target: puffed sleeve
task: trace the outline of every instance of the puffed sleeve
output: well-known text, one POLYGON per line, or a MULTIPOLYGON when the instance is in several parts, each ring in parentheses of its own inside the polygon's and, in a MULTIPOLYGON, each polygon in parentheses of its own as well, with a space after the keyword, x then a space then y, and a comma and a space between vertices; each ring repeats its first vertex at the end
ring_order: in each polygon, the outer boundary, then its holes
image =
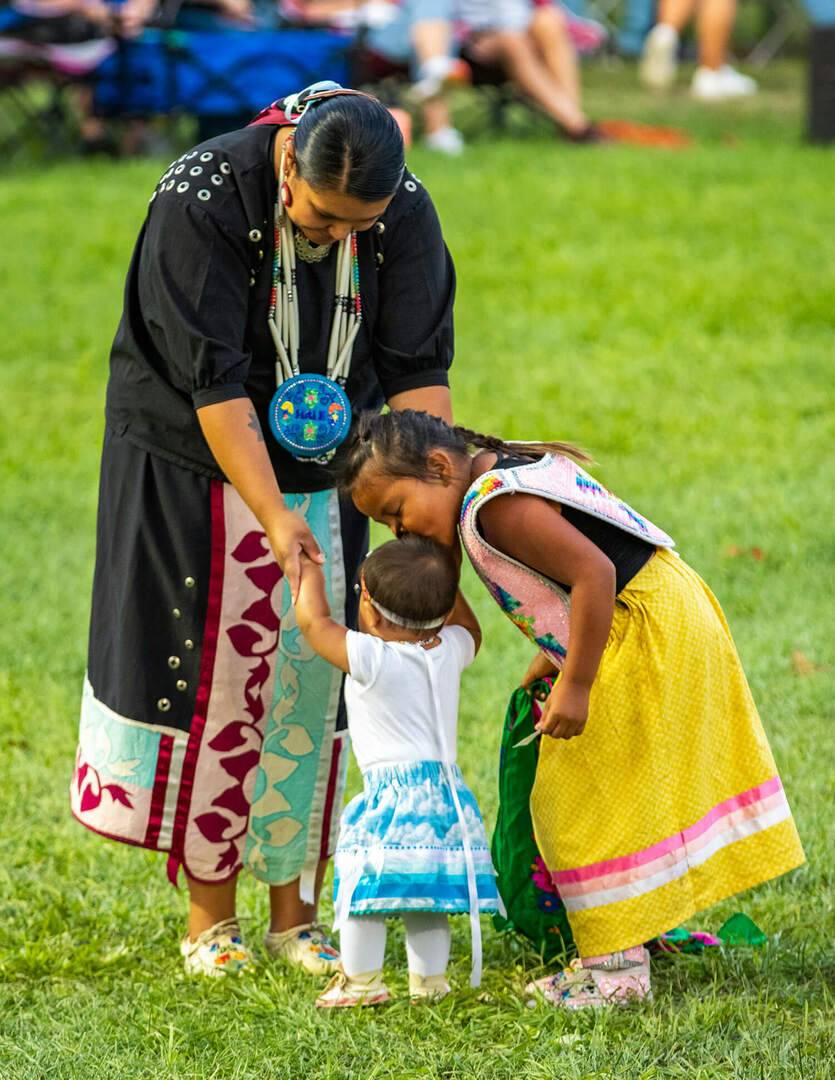
POLYGON ((244 385, 252 359, 245 345, 250 273, 245 243, 196 203, 170 200, 166 207, 157 206, 149 220, 140 272, 140 294, 143 318, 156 349, 166 360, 170 375, 180 390, 190 394, 195 408, 247 395, 244 385))
POLYGON ((349 630, 346 635, 346 646, 350 676, 358 684, 365 687, 372 685, 376 679, 380 669, 385 649, 385 644, 382 640, 365 633, 349 630))
POLYGON ((407 200, 404 211, 385 231, 382 244, 383 257, 379 277, 379 310, 373 346, 377 376, 387 399, 405 391, 436 385, 446 386, 454 351, 453 306, 455 293, 455 273, 453 261, 444 241, 439 220, 431 199, 423 187, 408 179, 402 197, 407 200))

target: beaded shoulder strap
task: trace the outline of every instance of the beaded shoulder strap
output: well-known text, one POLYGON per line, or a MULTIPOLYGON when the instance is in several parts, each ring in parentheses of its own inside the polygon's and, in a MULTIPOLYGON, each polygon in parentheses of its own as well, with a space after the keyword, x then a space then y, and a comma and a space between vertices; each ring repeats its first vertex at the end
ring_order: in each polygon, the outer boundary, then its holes
POLYGON ((554 582, 491 546, 483 537, 477 523, 479 510, 487 502, 500 495, 512 494, 514 489, 505 478, 506 469, 483 473, 468 491, 462 504, 459 527, 463 545, 476 572, 504 613, 558 668, 562 667, 568 648, 570 616, 570 599, 566 591, 554 582))
POLYGON ((517 493, 532 494, 579 509, 659 547, 672 548, 675 541, 601 485, 572 460, 561 455, 547 455, 539 461, 509 469, 493 470, 476 479, 462 502, 459 525, 462 542, 479 576, 504 612, 519 629, 560 667, 566 654, 570 627, 570 595, 559 585, 493 547, 485 540, 478 526, 478 515, 481 508, 494 497, 517 493))

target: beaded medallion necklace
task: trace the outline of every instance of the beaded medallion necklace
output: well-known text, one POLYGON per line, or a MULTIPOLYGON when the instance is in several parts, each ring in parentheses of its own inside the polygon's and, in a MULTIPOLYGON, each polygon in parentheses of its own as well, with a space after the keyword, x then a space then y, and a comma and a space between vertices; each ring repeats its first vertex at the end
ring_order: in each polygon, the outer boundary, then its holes
POLYGON ((300 330, 296 262, 296 233, 280 197, 285 183, 286 143, 281 152, 277 196, 274 213, 274 257, 268 323, 277 354, 276 372, 277 390, 270 404, 269 419, 271 429, 278 442, 299 460, 326 463, 347 435, 351 421, 351 407, 344 389, 350 370, 353 347, 362 322, 362 308, 356 235, 354 231, 337 245, 333 316, 325 375, 301 374, 299 360, 300 330))

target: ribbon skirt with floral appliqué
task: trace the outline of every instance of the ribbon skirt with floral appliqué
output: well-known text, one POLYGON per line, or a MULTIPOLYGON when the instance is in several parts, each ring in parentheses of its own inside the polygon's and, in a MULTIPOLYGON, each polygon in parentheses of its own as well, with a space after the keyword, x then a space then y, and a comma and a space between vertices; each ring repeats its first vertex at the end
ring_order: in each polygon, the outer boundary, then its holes
POLYGON ((581 956, 591 956, 627 948, 661 935, 716 902, 800 866, 805 858, 773 757, 721 608, 698 574, 673 553, 660 549, 618 596, 612 629, 591 694, 588 722, 582 736, 566 741, 543 738, 530 807, 539 849, 565 907, 581 956))
MULTIPOLYGON (((148 453, 108 430, 103 454, 88 665, 82 700, 79 744, 71 788, 72 813, 88 828, 113 839, 170 853, 169 872, 173 879, 180 864, 194 878, 208 882, 226 881, 246 863, 260 879, 279 885, 300 877, 311 888, 316 866, 334 848, 348 752, 340 673, 312 653, 297 629, 287 589, 260 525, 230 485, 205 477, 148 453)), ((350 583, 367 548, 367 522, 331 490, 285 497, 288 505, 305 517, 326 556, 324 568, 331 607, 354 621, 355 605, 350 583)))

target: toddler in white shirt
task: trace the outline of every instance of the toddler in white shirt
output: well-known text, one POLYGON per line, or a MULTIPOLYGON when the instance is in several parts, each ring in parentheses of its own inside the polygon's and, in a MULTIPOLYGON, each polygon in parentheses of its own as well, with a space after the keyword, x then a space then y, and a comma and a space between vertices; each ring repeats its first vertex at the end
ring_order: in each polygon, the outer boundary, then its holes
POLYGON ((481 637, 478 621, 458 588, 458 568, 452 551, 420 537, 408 536, 377 548, 364 561, 360 585, 359 632, 348 630, 330 617, 321 568, 305 559, 296 610, 299 627, 314 650, 348 674, 345 692, 349 731, 365 787, 343 810, 335 861, 335 926, 339 929, 343 968, 316 1001, 321 1008, 380 1004, 390 999, 382 978, 387 915, 401 916, 405 926, 411 997, 437 999, 449 992, 446 973, 450 947, 449 913, 470 914, 473 945, 472 985, 479 985, 481 964, 479 913, 502 909, 480 810, 456 763, 456 730, 461 673, 474 659, 481 637))

